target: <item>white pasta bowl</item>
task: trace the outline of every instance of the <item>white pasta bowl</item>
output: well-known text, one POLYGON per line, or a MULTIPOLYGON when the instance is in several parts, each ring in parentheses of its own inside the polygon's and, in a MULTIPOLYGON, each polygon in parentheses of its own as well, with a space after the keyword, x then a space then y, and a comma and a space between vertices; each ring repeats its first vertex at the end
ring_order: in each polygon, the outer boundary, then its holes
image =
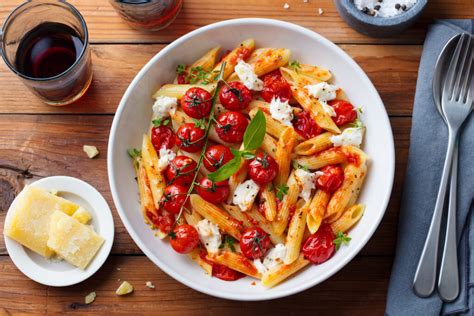
POLYGON ((108 152, 108 172, 112 195, 122 221, 131 236, 146 256, 162 270, 180 282, 198 291, 221 298, 247 301, 273 299, 297 293, 322 282, 344 267, 358 253, 371 237, 378 226, 385 212, 390 196, 393 182, 395 165, 393 137, 389 120, 383 104, 374 86, 360 67, 344 52, 331 42, 318 34, 297 25, 269 19, 236 19, 212 24, 189 33, 169 45, 152 58, 135 77, 121 100, 111 128, 108 152), (258 47, 284 47, 292 50, 292 59, 330 69, 334 76, 334 83, 344 89, 353 104, 364 108, 363 120, 367 127, 366 137, 363 146, 370 158, 369 171, 359 200, 366 205, 366 211, 359 223, 350 231, 351 245, 342 247, 329 261, 320 265, 311 265, 273 288, 267 289, 260 285, 250 285, 254 280, 247 277, 231 283, 207 276, 201 268, 187 256, 177 254, 166 241, 159 240, 144 222, 139 206, 138 189, 132 164, 126 149, 140 147, 142 135, 147 132, 152 114, 153 94, 162 84, 172 82, 174 78, 176 65, 182 63, 190 64, 212 47, 219 45, 224 49, 231 49, 245 38, 254 38, 258 47))

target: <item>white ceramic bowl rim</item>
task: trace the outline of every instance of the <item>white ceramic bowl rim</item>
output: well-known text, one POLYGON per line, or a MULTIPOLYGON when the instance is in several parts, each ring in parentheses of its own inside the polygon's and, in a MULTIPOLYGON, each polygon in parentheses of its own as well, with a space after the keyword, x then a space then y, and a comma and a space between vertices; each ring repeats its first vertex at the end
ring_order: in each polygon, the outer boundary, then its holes
MULTIPOLYGON (((251 301, 274 299, 298 293, 326 280, 337 272, 355 257, 372 236, 382 219, 389 201, 390 194, 384 195, 382 203, 383 209, 378 213, 378 217, 373 219, 374 223, 367 232, 364 239, 359 243, 351 246, 343 260, 338 261, 328 267, 325 277, 314 281, 310 280, 297 286, 275 293, 270 290, 261 294, 243 297, 239 295, 218 292, 210 290, 203 284, 188 279, 173 271, 164 264, 143 244, 126 216, 115 186, 116 178, 113 172, 115 164, 111 154, 117 140, 114 136, 117 131, 121 115, 125 108, 127 101, 138 82, 159 59, 169 51, 182 44, 194 36, 219 27, 244 25, 249 24, 268 26, 275 26, 285 28, 302 33, 307 36, 312 37, 335 50, 340 52, 340 57, 356 71, 367 88, 372 90, 379 103, 383 104, 375 88, 367 76, 354 60, 332 42, 320 35, 303 27, 287 22, 272 19, 254 18, 244 18, 223 21, 208 25, 193 31, 177 39, 159 52, 140 70, 127 89, 118 107, 110 132, 108 151, 108 174, 112 196, 120 217, 129 234, 144 254, 166 273, 178 281, 200 292, 213 296, 227 299, 251 301)), ((390 185, 388 192, 392 191, 395 167, 395 155, 393 137, 387 114, 379 118, 388 129, 390 137, 386 146, 389 156, 393 162, 386 171, 387 180, 390 185)))

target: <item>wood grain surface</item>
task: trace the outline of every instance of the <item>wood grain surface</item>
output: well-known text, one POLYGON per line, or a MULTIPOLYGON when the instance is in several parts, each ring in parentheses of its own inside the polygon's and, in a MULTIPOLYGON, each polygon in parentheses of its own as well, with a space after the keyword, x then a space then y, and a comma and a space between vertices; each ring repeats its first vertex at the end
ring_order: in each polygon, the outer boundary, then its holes
MULTIPOLYGON (((80 314, 87 312, 102 314, 109 313, 187 315, 263 315, 269 313, 280 315, 305 313, 323 315, 383 315, 387 288, 395 246, 400 200, 408 153, 412 109, 419 61, 427 25, 436 18, 473 18, 474 0, 431 0, 423 16, 409 31, 389 39, 372 39, 359 34, 348 27, 337 14, 332 0, 286 1, 258 0, 186 0, 181 14, 171 27, 158 33, 144 33, 133 30, 123 23, 106 0, 72 0, 87 20, 92 43, 94 75, 93 84, 85 97, 72 106, 58 108, 45 106, 29 92, 1 61, 0 64, 0 314, 34 313, 47 314, 70 312, 80 314), (377 88, 389 113, 394 135, 397 156, 394 188, 387 212, 375 235, 355 259, 337 274, 318 286, 290 297, 273 301, 243 303, 213 298, 190 289, 169 277, 144 256, 128 235, 119 218, 112 201, 108 183, 106 162, 109 131, 116 108, 127 86, 142 66, 155 54, 173 40, 190 31, 213 22, 240 17, 263 17, 279 19, 299 24, 317 32, 337 43, 362 66, 377 88), (65 288, 46 287, 29 280, 15 267, 6 252, 3 237, 3 222, 10 203, 26 183, 50 175, 68 175, 81 178, 95 186, 106 198, 113 211, 116 233, 111 256, 97 274, 81 284, 65 288), (127 280, 135 286, 135 292, 126 298, 114 295, 120 280, 127 280), (100 157, 89 160, 82 151, 83 144, 96 145, 100 151, 100 157), (80 304, 90 291, 96 291, 98 296, 93 304, 86 306, 80 304), (157 287, 153 290, 145 287, 145 281, 152 281, 157 287), (282 8, 285 2, 291 5, 287 11, 282 8), (325 12, 319 16, 317 8, 322 8, 325 12)), ((18 4, 22 0, 0 0, 0 22, 18 4)))

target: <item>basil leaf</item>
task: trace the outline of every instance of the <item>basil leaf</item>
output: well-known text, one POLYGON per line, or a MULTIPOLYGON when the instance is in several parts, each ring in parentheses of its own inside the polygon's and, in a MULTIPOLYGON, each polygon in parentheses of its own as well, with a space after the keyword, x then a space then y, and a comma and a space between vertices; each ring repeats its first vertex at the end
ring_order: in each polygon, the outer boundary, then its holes
POLYGON ((262 144, 266 131, 266 121, 263 113, 260 109, 251 121, 247 128, 243 137, 244 149, 249 151, 257 149, 262 144))
POLYGON ((239 155, 235 155, 234 158, 221 167, 216 171, 209 174, 208 173, 208 177, 211 181, 215 182, 218 182, 223 181, 229 178, 236 172, 237 172, 241 164, 241 159, 240 153, 239 155))
POLYGON ((248 151, 245 151, 241 153, 241 155, 244 159, 248 160, 253 159, 257 156, 253 153, 248 151))

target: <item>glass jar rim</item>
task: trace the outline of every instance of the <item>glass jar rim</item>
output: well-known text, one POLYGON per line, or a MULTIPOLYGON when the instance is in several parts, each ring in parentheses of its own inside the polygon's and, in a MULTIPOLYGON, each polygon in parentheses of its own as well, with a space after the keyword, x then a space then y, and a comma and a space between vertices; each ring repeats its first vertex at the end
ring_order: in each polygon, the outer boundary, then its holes
MULTIPOLYGON (((69 3, 65 0, 58 0, 57 2, 61 3, 67 6, 71 11, 79 20, 84 31, 84 41, 83 46, 81 52, 78 57, 72 65, 67 69, 63 72, 56 75, 52 77, 40 78, 31 77, 24 74, 18 71, 15 66, 11 64, 7 57, 4 51, 4 43, 3 35, 10 21, 15 13, 27 5, 31 4, 33 2, 29 0, 17 6, 13 11, 12 10, 5 20, 0 30, 0 39, 1 43, 0 52, 5 63, 14 73, 22 78, 27 80, 40 82, 51 81, 62 77, 72 71, 75 67, 83 58, 87 49, 89 44, 88 37, 88 29, 85 20, 81 14, 73 5, 69 3)), ((54 3, 41 3, 36 6, 47 5, 54 5, 54 3)))

